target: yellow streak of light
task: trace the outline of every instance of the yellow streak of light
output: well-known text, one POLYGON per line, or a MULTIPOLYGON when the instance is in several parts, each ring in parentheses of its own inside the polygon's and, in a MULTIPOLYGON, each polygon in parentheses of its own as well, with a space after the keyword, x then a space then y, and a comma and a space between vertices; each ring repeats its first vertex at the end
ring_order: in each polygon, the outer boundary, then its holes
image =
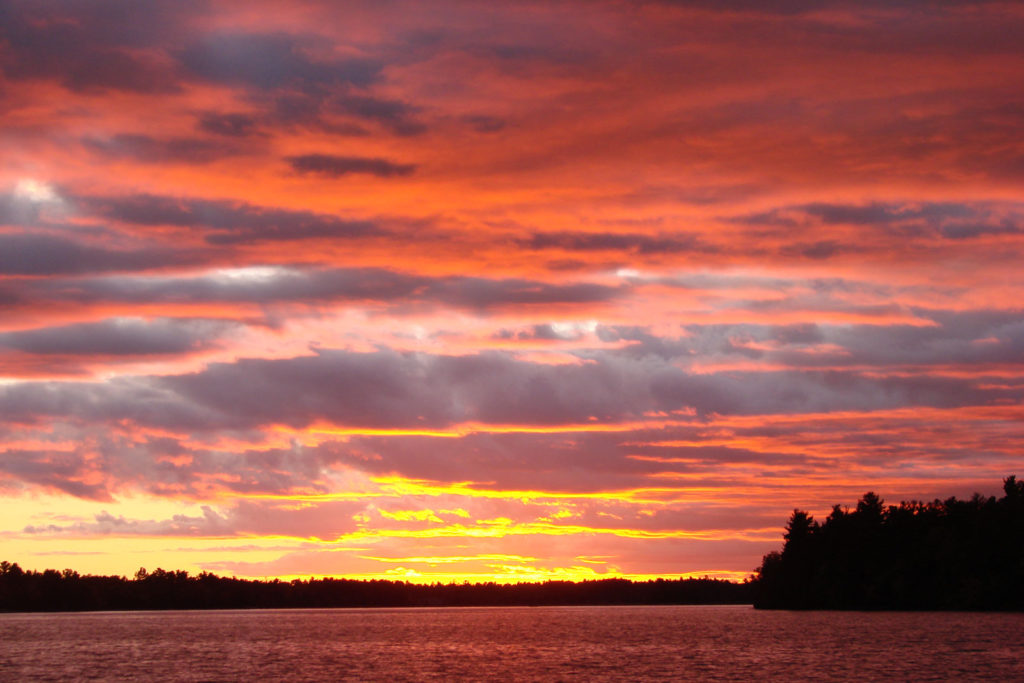
POLYGON ((438 517, 433 511, 428 509, 422 510, 403 510, 389 511, 381 509, 379 511, 382 517, 398 521, 429 521, 443 524, 443 520, 438 517))
POLYGON ((361 558, 388 563, 447 564, 464 562, 483 561, 536 562, 539 558, 515 555, 497 554, 482 554, 469 556, 440 556, 384 557, 362 555, 361 558))
POLYGON ((485 499, 512 500, 527 502, 594 500, 657 505, 688 501, 696 497, 721 494, 726 487, 693 486, 653 487, 606 491, 577 492, 510 489, 506 490, 474 487, 475 482, 441 483, 393 476, 371 477, 372 482, 380 486, 381 490, 375 491, 316 493, 256 494, 250 493, 240 494, 224 491, 219 498, 226 499, 268 500, 314 502, 323 502, 417 496, 437 497, 450 496, 485 499))
POLYGON ((458 438, 465 435, 456 431, 426 430, 396 429, 344 428, 319 428, 307 430, 309 433, 324 434, 339 436, 420 436, 440 438, 458 438))
POLYGON ((303 430, 307 433, 326 434, 338 436, 421 436, 441 438, 460 438, 477 433, 500 434, 513 434, 517 433, 536 434, 548 434, 594 432, 625 432, 650 428, 661 428, 672 421, 661 420, 656 422, 644 422, 611 424, 601 423, 583 423, 548 426, 510 425, 495 425, 476 423, 468 423, 454 426, 448 429, 429 430, 425 429, 393 429, 342 427, 322 427, 303 430))
POLYGON ((348 542, 378 538, 438 538, 451 537, 474 538, 502 538, 508 536, 543 535, 552 536, 587 535, 609 535, 623 538, 644 539, 684 539, 705 541, 736 540, 756 541, 775 540, 778 535, 778 529, 774 527, 767 528, 735 530, 709 529, 696 531, 676 530, 651 530, 624 528, 594 527, 579 525, 561 525, 539 522, 515 523, 505 519, 499 519, 490 524, 471 526, 459 524, 423 529, 363 529, 338 536, 334 542, 348 542))
POLYGON ((671 496, 699 494, 715 494, 720 492, 723 487, 709 487, 705 486, 641 488, 613 491, 581 492, 562 492, 518 489, 500 490, 481 488, 472 488, 473 482, 460 482, 445 484, 394 477, 373 477, 372 481, 382 486, 393 495, 402 496, 410 495, 433 496, 446 495, 482 498, 528 501, 549 500, 585 500, 620 501, 636 503, 656 504, 672 502, 671 496))

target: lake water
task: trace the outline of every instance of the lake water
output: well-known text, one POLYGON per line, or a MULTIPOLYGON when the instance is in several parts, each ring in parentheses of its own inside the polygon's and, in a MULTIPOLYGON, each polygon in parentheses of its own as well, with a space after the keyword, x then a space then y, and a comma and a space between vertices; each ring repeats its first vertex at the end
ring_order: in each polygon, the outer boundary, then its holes
POLYGON ((1024 680, 1024 614, 775 612, 756 611, 747 606, 634 606, 620 607, 445 608, 140 612, 57 614, 0 614, 0 681, 133 680, 182 681, 479 680, 585 681, 703 680, 1024 680))

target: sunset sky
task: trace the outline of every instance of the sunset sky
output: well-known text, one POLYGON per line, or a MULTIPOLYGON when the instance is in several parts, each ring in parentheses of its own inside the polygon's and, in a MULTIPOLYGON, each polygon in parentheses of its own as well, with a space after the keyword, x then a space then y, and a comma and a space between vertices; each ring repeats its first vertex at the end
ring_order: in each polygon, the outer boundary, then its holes
POLYGON ((23 566, 130 575, 141 566, 257 577, 351 576, 433 581, 747 576, 780 540, 794 506, 821 516, 873 489, 887 501, 998 493, 1003 476, 1024 473, 1024 9, 1021 3, 896 0, 432 2, 0 0, 0 557, 23 566))

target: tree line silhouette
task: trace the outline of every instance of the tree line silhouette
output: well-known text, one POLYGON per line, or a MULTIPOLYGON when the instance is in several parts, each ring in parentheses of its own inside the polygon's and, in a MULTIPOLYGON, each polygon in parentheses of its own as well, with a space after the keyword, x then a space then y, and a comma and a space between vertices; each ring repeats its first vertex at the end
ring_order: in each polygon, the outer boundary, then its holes
POLYGON ((968 500, 946 499, 928 503, 913 501, 887 506, 872 492, 865 494, 852 511, 836 505, 821 525, 805 512, 795 509, 787 524, 782 551, 765 555, 755 578, 755 607, 773 609, 1024 610, 1024 483, 1011 476, 1004 480, 1004 496, 999 499, 976 494, 968 500))
POLYGON ((640 581, 608 579, 577 582, 563 581, 512 584, 484 583, 414 584, 400 581, 323 578, 303 580, 251 580, 219 576, 208 572, 192 575, 184 571, 139 570, 134 577, 82 575, 72 570, 25 571, 17 563, 0 562, 0 611, 54 611, 359 607, 490 606, 654 604, 750 604, 750 585, 707 578, 640 581))

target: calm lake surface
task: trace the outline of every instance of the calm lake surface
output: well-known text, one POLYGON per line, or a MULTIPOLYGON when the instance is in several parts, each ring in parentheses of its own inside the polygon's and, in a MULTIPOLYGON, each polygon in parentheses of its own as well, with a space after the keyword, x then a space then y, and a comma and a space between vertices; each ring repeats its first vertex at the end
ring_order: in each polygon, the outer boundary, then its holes
POLYGON ((1024 614, 774 612, 756 611, 747 606, 634 606, 626 607, 441 608, 136 612, 61 614, 0 614, 0 681, 133 680, 196 681, 277 680, 300 681, 349 680, 588 680, 904 680, 1024 680, 1024 614))

